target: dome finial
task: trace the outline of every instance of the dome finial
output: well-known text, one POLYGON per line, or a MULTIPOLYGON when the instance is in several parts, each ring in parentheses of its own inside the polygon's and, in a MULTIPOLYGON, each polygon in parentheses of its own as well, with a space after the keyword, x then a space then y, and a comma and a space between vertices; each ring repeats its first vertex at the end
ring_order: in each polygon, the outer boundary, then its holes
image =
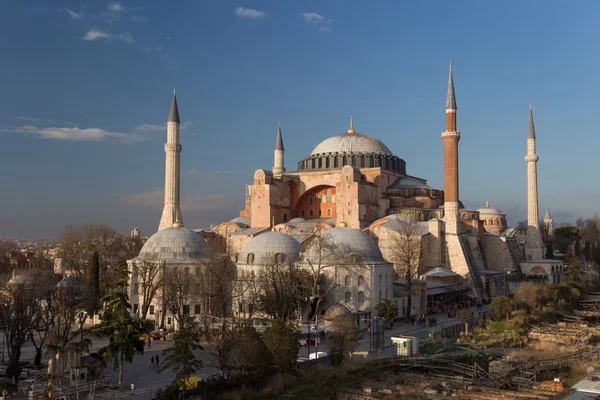
POLYGON ((271 231, 275 231, 275 218, 276 217, 272 216, 271 227, 271 231))
POLYGON ((175 219, 175 221, 173 223, 173 227, 175 228, 179 228, 183 226, 180 221, 178 213, 174 213, 176 214, 175 219))
POLYGON ((345 221, 345 216, 342 212, 342 220, 339 225, 339 227, 344 228, 348 227, 347 226, 347 223, 345 221))
POLYGON ((348 130, 348 133, 355 133, 355 130, 353 126, 353 119, 351 115, 350 118, 350 126, 348 130))
POLYGON ((486 203, 485 207, 488 208, 489 208, 489 202, 490 201, 486 200, 486 203))

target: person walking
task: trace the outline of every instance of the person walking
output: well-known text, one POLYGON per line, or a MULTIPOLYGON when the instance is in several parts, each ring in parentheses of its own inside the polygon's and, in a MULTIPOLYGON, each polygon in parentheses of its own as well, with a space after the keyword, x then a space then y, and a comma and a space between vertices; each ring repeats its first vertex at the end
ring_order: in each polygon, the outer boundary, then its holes
POLYGON ((151 338, 149 335, 148 340, 148 347, 150 350, 151 346, 151 338))
POLYGON ((159 356, 157 353, 155 360, 156 360, 156 366, 158 369, 160 365, 159 356))
POLYGON ((155 364, 155 358, 153 355, 151 358, 151 368, 154 368, 155 364))

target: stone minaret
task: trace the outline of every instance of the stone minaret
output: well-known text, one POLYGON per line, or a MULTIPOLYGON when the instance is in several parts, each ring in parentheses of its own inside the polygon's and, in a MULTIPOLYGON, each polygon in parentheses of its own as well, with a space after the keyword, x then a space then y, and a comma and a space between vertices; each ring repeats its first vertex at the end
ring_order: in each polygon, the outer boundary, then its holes
POLYGON ((277 134, 275 147, 274 152, 274 162, 273 171, 272 171, 274 175, 280 175, 286 171, 284 165, 284 147, 282 137, 281 126, 279 121, 278 123, 278 130, 277 134))
POLYGON ((549 208, 547 208, 545 214, 543 222, 544 224, 545 229, 549 238, 553 237, 553 220, 550 213, 549 208))
POLYGON ((165 174, 165 198, 164 207, 158 230, 161 230, 173 227, 176 220, 180 226, 184 226, 180 206, 180 155, 182 147, 179 142, 180 130, 180 121, 175 89, 174 94, 167 124, 167 142, 165 145, 166 161, 165 174))
POLYGON ((457 129, 457 109, 454 88, 452 70, 452 63, 450 63, 447 98, 446 103, 446 130, 442 133, 442 137, 444 144, 444 210, 446 229, 446 233, 451 234, 460 234, 459 203, 458 144, 460 138, 460 133, 457 129))
POLYGON ((539 227, 538 197, 537 182, 537 164, 539 157, 536 153, 536 140, 531 102, 530 104, 529 125, 528 129, 527 148, 527 155, 524 157, 527 164, 527 180, 528 188, 527 192, 528 202, 528 218, 527 239, 525 247, 525 252, 526 260, 540 260, 544 258, 544 248, 539 227))

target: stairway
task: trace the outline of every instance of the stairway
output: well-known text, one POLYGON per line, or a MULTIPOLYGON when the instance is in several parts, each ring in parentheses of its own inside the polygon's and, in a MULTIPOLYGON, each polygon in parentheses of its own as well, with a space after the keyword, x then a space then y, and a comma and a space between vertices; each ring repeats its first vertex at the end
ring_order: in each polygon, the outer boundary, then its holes
POLYGON ((457 236, 458 237, 463 253, 465 256, 470 275, 477 297, 481 302, 485 297, 485 292, 479 271, 475 260, 472 254, 469 246, 468 237, 465 233, 457 236))

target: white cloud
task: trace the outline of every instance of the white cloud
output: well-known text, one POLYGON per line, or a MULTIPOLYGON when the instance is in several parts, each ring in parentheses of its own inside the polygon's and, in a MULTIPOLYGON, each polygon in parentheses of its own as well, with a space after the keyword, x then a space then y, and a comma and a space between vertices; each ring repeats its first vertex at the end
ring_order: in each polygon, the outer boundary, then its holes
POLYGON ((91 28, 86 34, 83 39, 89 41, 104 40, 109 41, 113 40, 118 40, 128 44, 132 44, 136 42, 129 32, 123 32, 118 34, 114 34, 108 33, 103 31, 98 28, 91 28))
POLYGON ((234 11, 235 15, 240 18, 257 19, 266 17, 266 13, 258 10, 245 8, 241 7, 238 7, 234 9, 234 11))
POLYGON ((165 132, 166 130, 166 124, 141 124, 136 126, 135 126, 133 130, 135 132, 142 133, 146 133, 165 132))
POLYGON ((107 8, 111 11, 116 13, 123 12, 125 9, 122 5, 121 3, 117 2, 113 3, 110 3, 107 8))
POLYGON ((319 27, 319 31, 324 32, 330 32, 332 29, 331 25, 334 23, 334 19, 326 19, 326 17, 317 13, 312 12, 308 13, 301 13, 302 18, 308 23, 320 26, 319 27))
POLYGON ((132 44, 136 42, 135 41, 132 36, 129 32, 124 32, 116 35, 116 38, 128 44, 132 44))
POLYGON ((68 8, 63 9, 66 11, 71 19, 78 20, 82 18, 83 16, 83 12, 78 13, 73 11, 68 8))
POLYGON ((102 31, 97 28, 91 28, 86 34, 83 39, 89 41, 94 41, 102 39, 103 40, 110 40, 111 36, 107 33, 102 31))
POLYGON ((148 52, 149 52, 153 49, 148 45, 143 45, 142 47, 141 45, 141 50, 148 52))
POLYGON ((73 141, 100 141, 108 139, 116 139, 125 142, 134 142, 144 140, 141 136, 134 134, 130 134, 108 131, 97 128, 86 128, 84 129, 76 127, 69 128, 65 127, 58 127, 38 128, 34 126, 27 125, 13 129, 1 129, 1 131, 19 133, 36 136, 42 139, 49 139, 73 141))
POLYGON ((319 14, 311 12, 312 13, 303 13, 301 14, 305 21, 310 23, 317 24, 322 23, 325 19, 325 17, 319 14))

